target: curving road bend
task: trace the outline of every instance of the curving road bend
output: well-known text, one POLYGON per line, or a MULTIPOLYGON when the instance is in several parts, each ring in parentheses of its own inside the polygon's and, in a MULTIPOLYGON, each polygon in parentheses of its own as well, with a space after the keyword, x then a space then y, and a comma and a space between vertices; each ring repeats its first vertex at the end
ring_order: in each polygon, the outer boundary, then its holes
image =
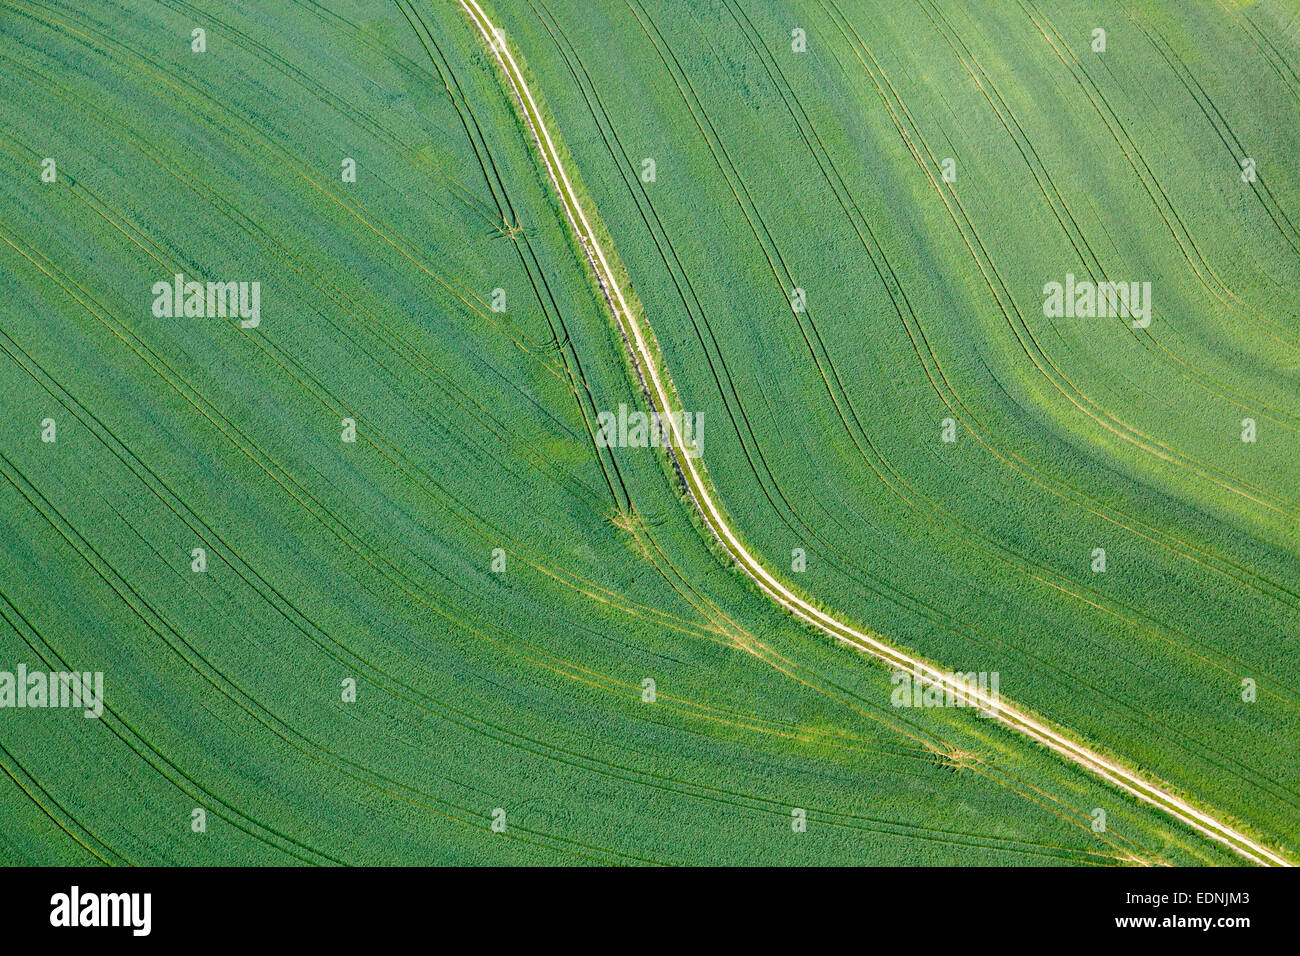
POLYGON ((610 308, 633 351, 633 358, 654 408, 669 425, 671 452, 701 517, 735 562, 768 596, 792 614, 833 637, 880 658, 895 667, 921 674, 927 683, 933 683, 979 706, 998 720, 1122 790, 1159 809, 1202 834, 1224 844, 1249 861, 1262 865, 1292 866, 1291 861, 1171 792, 1166 786, 1153 781, 1075 741, 1003 699, 958 680, 872 634, 843 623, 794 593, 745 548, 716 502, 704 475, 702 461, 687 454, 688 447, 681 432, 681 416, 668 413, 680 409, 672 386, 649 343, 651 338, 630 306, 565 171, 555 142, 520 68, 497 27, 493 25, 476 0, 457 0, 492 50, 520 108, 575 235, 584 248, 610 308))

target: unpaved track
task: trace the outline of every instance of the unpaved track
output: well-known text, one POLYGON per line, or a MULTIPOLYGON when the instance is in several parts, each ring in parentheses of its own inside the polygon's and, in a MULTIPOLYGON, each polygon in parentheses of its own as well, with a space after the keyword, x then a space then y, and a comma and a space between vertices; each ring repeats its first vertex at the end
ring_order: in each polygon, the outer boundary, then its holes
POLYGON ((798 596, 774 576, 743 545, 716 504, 699 458, 690 457, 680 429, 679 402, 649 343, 649 335, 629 305, 564 168, 555 143, 522 72, 498 29, 475 0, 457 0, 490 46, 528 126, 577 239, 582 243, 607 301, 629 344, 654 409, 668 422, 673 456, 701 517, 724 548, 760 589, 792 614, 837 639, 868 652, 895 667, 921 674, 927 683, 936 684, 979 706, 998 720, 1143 801, 1157 807, 1200 833, 1224 844, 1255 864, 1291 866, 1292 862, 1172 793, 1169 789, 1080 744, 1004 700, 959 681, 871 633, 866 633, 838 620, 798 596))

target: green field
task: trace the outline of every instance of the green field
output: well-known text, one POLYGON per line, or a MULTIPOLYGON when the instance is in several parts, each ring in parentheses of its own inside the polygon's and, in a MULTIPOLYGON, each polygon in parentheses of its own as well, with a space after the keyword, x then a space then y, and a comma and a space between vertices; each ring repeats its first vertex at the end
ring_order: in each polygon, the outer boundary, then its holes
MULTIPOLYGON (((0 706, 0 861, 9 864, 1239 864, 1241 856, 969 708, 896 708, 892 669, 797 622, 730 565, 662 450, 597 444, 600 413, 648 406, 626 346, 493 57, 456 0, 297 0, 281 3, 0 1, 0 669, 103 671, 103 713, 0 706), (202 282, 259 282, 261 318, 156 315, 154 285, 180 275, 202 282)), ((601 234, 616 253, 686 410, 703 415, 702 460, 731 525, 765 564, 821 607, 947 669, 998 673, 1001 694, 1294 860, 1300 824, 1300 3, 832 0, 496 0, 486 7, 525 66, 601 234), (1078 280, 1151 283, 1151 320, 1045 316, 1044 285, 1078 280)))

